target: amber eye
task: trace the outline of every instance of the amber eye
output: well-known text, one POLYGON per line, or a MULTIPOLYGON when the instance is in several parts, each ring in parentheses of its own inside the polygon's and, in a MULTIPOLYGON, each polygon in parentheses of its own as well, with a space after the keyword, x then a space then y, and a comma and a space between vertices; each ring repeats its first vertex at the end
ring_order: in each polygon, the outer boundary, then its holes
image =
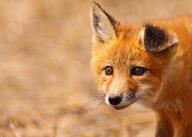
POLYGON ((141 67, 135 67, 131 69, 130 73, 131 75, 140 76, 144 74, 146 70, 145 68, 141 67))
POLYGON ((113 68, 110 66, 106 66, 105 70, 105 74, 108 75, 108 76, 113 74, 113 68))

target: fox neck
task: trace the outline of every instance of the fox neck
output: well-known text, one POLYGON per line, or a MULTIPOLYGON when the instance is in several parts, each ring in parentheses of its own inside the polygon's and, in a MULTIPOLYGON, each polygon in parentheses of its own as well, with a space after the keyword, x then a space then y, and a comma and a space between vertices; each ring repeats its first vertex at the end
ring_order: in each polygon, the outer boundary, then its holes
POLYGON ((184 60, 184 55, 177 55, 173 56, 162 78, 162 82, 155 102, 156 102, 156 104, 164 105, 168 105, 169 104, 163 102, 166 102, 178 100, 180 100, 182 103, 183 101, 185 102, 187 97, 191 98, 192 96, 192 94, 190 94, 190 90, 191 92, 192 90, 190 86, 190 72, 187 71, 190 71, 190 66, 186 65, 188 64, 187 61, 184 60))
POLYGON ((175 131, 180 131, 177 134, 180 136, 188 136, 190 137, 192 134, 192 121, 191 117, 192 113, 192 99, 191 101, 192 96, 191 79, 190 81, 191 73, 190 75, 191 66, 187 65, 189 64, 187 60, 184 60, 184 59, 186 55, 180 55, 176 54, 172 59, 169 64, 167 69, 165 72, 160 90, 154 105, 153 109, 158 112, 165 112, 168 117, 172 123, 173 127, 174 127, 175 131))

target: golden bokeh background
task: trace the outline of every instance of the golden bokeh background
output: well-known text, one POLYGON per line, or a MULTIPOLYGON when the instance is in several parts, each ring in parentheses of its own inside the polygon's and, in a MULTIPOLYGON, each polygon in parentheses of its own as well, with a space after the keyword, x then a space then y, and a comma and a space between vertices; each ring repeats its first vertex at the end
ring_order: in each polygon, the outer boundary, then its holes
MULTIPOLYGON (((92 76, 89 63, 91 56, 91 32, 89 14, 90 4, 91 0, 0 0, 0 114, 0 137, 153 137, 155 128, 153 112, 135 104, 125 110, 117 111, 98 103, 98 100, 94 99, 94 95, 96 92, 96 85, 92 76)), ((149 19, 170 17, 186 13, 192 13, 192 0, 100 0, 98 3, 118 20, 122 22, 127 21, 131 23, 149 19)))

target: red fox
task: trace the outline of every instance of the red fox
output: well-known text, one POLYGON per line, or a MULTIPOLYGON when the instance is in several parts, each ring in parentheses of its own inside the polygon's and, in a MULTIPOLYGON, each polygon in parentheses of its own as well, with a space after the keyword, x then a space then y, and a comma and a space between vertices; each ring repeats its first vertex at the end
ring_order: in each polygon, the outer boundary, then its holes
POLYGON ((93 54, 91 62, 92 69, 98 84, 98 89, 105 94, 104 101, 110 106, 116 109, 122 109, 136 102, 154 110, 157 116, 157 120, 156 137, 192 137, 192 16, 186 15, 168 19, 162 19, 147 21, 135 24, 120 23, 108 14, 100 5, 95 2, 94 1, 91 10, 91 24, 93 35, 93 54))

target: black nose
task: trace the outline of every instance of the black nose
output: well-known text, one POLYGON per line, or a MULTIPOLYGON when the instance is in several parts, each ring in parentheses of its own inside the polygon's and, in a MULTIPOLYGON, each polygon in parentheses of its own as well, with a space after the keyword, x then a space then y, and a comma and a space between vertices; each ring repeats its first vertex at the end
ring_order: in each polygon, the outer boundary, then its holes
POLYGON ((120 103, 122 99, 122 97, 118 96, 110 96, 112 97, 108 97, 110 98, 108 99, 111 105, 116 105, 120 104, 120 103))

